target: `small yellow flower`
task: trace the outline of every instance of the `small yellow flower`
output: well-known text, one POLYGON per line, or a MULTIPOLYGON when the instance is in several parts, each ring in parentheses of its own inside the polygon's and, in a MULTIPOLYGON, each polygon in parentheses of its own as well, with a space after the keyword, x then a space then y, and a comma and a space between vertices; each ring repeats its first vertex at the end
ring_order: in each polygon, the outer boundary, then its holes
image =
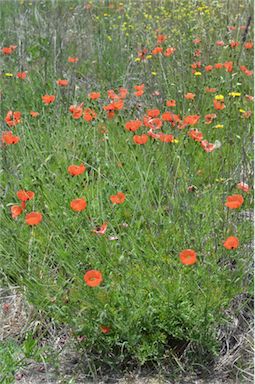
POLYGON ((196 76, 201 76, 203 74, 201 72, 197 71, 193 74, 196 76))
POLYGON ((13 74, 11 73, 5 73, 5 76, 8 77, 13 77, 13 74))
POLYGON ((223 101, 224 100, 224 96, 222 95, 216 95, 215 98, 215 100, 219 101, 223 101))
POLYGON ((179 143, 179 140, 175 139, 174 138, 173 143, 177 143, 175 144, 179 143))
POLYGON ((246 111, 242 109, 239 109, 240 114, 241 113, 245 113, 246 111))
POLYGON ((237 92, 231 92, 227 95, 234 97, 237 97, 241 96, 241 93, 237 92))
POLYGON ((108 40, 111 41, 112 41, 112 37, 111 36, 107 36, 108 40))
POLYGON ((150 60, 148 59, 152 59, 153 56, 151 55, 147 55, 146 58, 146 59, 150 60))
POLYGON ((222 124, 218 124, 214 126, 214 128, 218 128, 219 129, 224 127, 224 125, 222 124))
POLYGON ((157 75, 157 72, 153 72, 155 71, 151 72, 152 75, 155 76, 157 75))
POLYGON ((136 62, 140 62, 141 60, 139 57, 135 58, 134 62, 135 61, 136 62))

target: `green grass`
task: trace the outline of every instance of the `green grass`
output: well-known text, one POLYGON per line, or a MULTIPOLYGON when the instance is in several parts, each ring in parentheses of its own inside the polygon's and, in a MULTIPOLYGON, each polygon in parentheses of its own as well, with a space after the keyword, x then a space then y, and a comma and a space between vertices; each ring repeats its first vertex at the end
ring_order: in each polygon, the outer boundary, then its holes
MULTIPOLYGON (((252 11, 250 2, 207 1, 203 3, 166 0, 162 2, 93 2, 90 9, 84 9, 84 2, 77 1, 3 2, 1 6, 2 46, 18 45, 12 56, 1 56, 2 65, 1 86, 3 132, 9 130, 3 120, 9 110, 22 112, 22 121, 11 130, 21 138, 17 145, 2 146, 2 234, 1 275, 3 281, 26 287, 27 299, 48 317, 71 326, 75 335, 84 336, 83 344, 88 353, 99 354, 104 362, 120 362, 130 357, 143 363, 160 359, 178 344, 193 343, 205 353, 218 354, 217 330, 225 318, 224 312, 233 298, 244 292, 252 293, 252 283, 250 279, 251 255, 248 247, 252 240, 252 222, 242 219, 242 212, 250 212, 252 208, 252 192, 245 193, 235 188, 241 180, 252 186, 252 117, 244 118, 241 110, 252 111, 252 103, 244 97, 252 93, 252 79, 240 71, 239 64, 252 70, 253 52, 243 48, 241 25, 245 25, 252 11), (177 143, 164 143, 152 139, 140 146, 133 143, 133 134, 125 129, 125 122, 134 119, 142 119, 147 110, 157 108, 162 112, 170 110, 165 103, 167 99, 176 99, 177 106, 171 110, 182 117, 197 114, 202 117, 196 126, 210 143, 220 142, 222 146, 209 154, 187 136, 189 128, 179 129, 164 123, 163 131, 174 135, 177 143), (27 212, 38 211, 43 214, 43 222, 32 228, 25 224, 24 213, 13 221, 10 212, 11 205, 19 203, 15 193, 21 189, 35 191, 35 198, 27 203, 27 212), (169 37, 163 46, 177 48, 172 57, 154 56, 144 61, 137 61, 137 50, 146 47, 150 52, 156 45, 155 31, 159 29, 169 37), (107 90, 125 86, 129 92, 123 107, 112 120, 108 120, 102 106, 107 104, 107 90), (91 123, 73 119, 69 110, 70 105, 83 103, 97 112, 97 119, 91 123), (202 67, 200 76, 192 75, 190 65, 198 60, 204 65, 234 61, 234 71, 228 74, 225 69, 206 72, 202 67), (83 280, 84 273, 91 269, 101 270, 104 279, 100 287, 89 288, 83 280), (197 251, 198 262, 190 267, 180 264, 179 253, 188 247, 197 251), (230 210, 224 206, 227 195, 243 194, 244 204, 238 210, 230 210), (85 174, 72 178, 67 172, 68 165, 84 163, 87 168, 85 174), (85 211, 78 213, 70 209, 70 201, 84 196, 88 204, 85 211), (230 252, 223 247, 224 240, 231 235, 239 237, 240 247, 230 252), (221 111, 214 111, 213 102, 215 94, 224 95, 226 108, 221 111), (125 192, 126 202, 115 207, 108 198, 119 191, 125 192), (237 49, 215 47, 215 41, 223 39, 227 45, 233 39, 241 43, 237 49), (108 221, 107 233, 100 238, 90 231, 108 221), (140 99, 133 96, 133 86, 143 83, 145 87, 145 94, 140 99), (54 105, 44 106, 40 97, 46 94, 56 94, 54 105), (101 99, 92 103, 86 96, 92 91, 101 91, 101 99), (215 112, 218 117, 210 124, 204 124, 204 115, 215 112), (56 85, 56 80, 63 78, 71 82, 64 90, 56 85), (26 80, 16 79, 16 72, 28 70, 26 80), (188 91, 197 94, 193 102, 183 97, 188 91), (68 56, 78 56, 78 64, 67 63, 68 56), (100 325, 110 326, 110 334, 101 333, 100 325), (205 87, 217 87, 217 93, 205 93, 205 87), (191 42, 198 36, 202 41, 198 47, 191 42), (200 48, 202 57, 193 57, 194 50, 200 48), (229 32, 226 25, 237 25, 236 31, 229 32), (29 113, 37 110, 41 115, 33 119, 29 113), (241 93, 241 97, 228 96, 232 91, 241 93), (222 129, 213 128, 217 124, 225 125, 222 129), (195 192, 188 191, 191 185, 195 186, 195 192)), ((246 41, 253 40, 250 26, 246 41)), ((147 127, 141 127, 138 134, 147 132, 147 127)))

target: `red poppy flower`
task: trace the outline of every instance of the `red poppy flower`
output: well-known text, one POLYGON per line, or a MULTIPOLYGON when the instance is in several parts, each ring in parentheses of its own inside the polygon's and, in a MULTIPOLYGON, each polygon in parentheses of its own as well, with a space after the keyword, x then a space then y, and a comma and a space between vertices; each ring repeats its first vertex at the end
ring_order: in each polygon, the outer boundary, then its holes
POLYGON ((128 93, 128 90, 126 88, 120 87, 119 90, 119 96, 121 99, 125 99, 128 93))
POLYGON ((226 206, 231 209, 236 209, 242 206, 244 199, 242 195, 238 194, 234 194, 227 197, 227 202, 226 200, 225 206, 226 206))
POLYGON ((253 47, 253 42, 249 41, 251 42, 247 42, 244 44, 244 48, 247 49, 252 49, 253 47))
POLYGON ((230 47, 232 48, 236 48, 241 44, 239 42, 235 41, 231 41, 230 43, 230 47))
POLYGON ((194 69, 201 68, 201 62, 199 61, 200 62, 196 62, 191 64, 191 68, 194 69))
POLYGON ((199 38, 197 38, 192 41, 194 44, 200 44, 201 43, 201 39, 199 38))
POLYGON ((148 140, 148 136, 145 134, 141 134, 143 135, 134 135, 133 138, 134 143, 140 145, 146 144, 148 140))
POLYGON ((91 287, 95 287, 99 285, 100 285, 103 280, 101 272, 97 270, 90 270, 86 272, 83 278, 87 285, 91 287))
POLYGON ((17 74, 17 78, 24 80, 26 78, 27 74, 26 72, 18 72, 17 74))
POLYGON ((17 111, 13 112, 14 111, 8 111, 6 116, 5 119, 6 124, 10 127, 13 126, 17 125, 21 120, 21 112, 17 111))
POLYGON ((216 41, 215 45, 218 46, 224 46, 225 45, 224 41, 220 40, 221 41, 216 41))
POLYGON ((75 199, 71 201, 70 205, 71 209, 78 212, 81 211, 85 210, 87 206, 87 202, 82 198, 77 198, 79 199, 75 199))
POLYGON ((110 332, 110 327, 102 325, 100 325, 100 330, 101 328, 102 333, 107 334, 110 332))
POLYGON ((143 123, 139 120, 130 120, 132 121, 128 121, 125 125, 125 128, 130 131, 135 131, 139 129, 142 125, 143 123))
POLYGON ((224 244, 223 244, 226 249, 230 250, 238 248, 239 244, 239 242, 238 238, 234 237, 235 236, 231 236, 229 237, 225 240, 224 244))
POLYGON ((1 49, 3 54, 5 55, 9 55, 18 47, 15 45, 11 45, 8 47, 4 47, 1 49))
POLYGON ((206 87, 205 90, 205 92, 209 93, 213 93, 217 92, 217 89, 215 88, 206 87))
POLYGON ((228 61, 223 64, 223 65, 227 72, 231 73, 233 70, 233 63, 232 61, 228 61))
POLYGON ((21 139, 17 136, 14 136, 11 131, 3 131, 2 134, 1 139, 2 143, 7 144, 5 145, 17 144, 20 140, 21 139))
POLYGON ((253 71, 248 70, 248 68, 246 66, 242 65, 239 67, 242 72, 248 76, 251 76, 253 73, 253 71))
POLYGON ((200 49, 196 49, 194 53, 194 56, 197 57, 201 56, 201 50, 200 49))
POLYGON ((95 111, 89 108, 86 108, 84 111, 83 115, 83 119, 88 122, 92 121, 92 120, 96 119, 97 115, 95 111))
POLYGON ((140 84, 142 85, 135 85, 134 88, 136 91, 135 93, 134 91, 134 95, 138 97, 142 96, 144 93, 144 84, 140 84))
POLYGON ((77 106, 78 105, 72 105, 69 107, 69 111, 72 113, 72 117, 75 119, 79 119, 83 114, 83 108, 82 108, 84 103, 81 103, 81 104, 77 106))
POLYGON ((148 110, 147 113, 148 116, 152 118, 155 118, 159 116, 160 115, 160 111, 157 109, 151 109, 153 110, 148 110))
POLYGON ((191 130, 188 132, 188 136, 194 140, 194 141, 201 142, 203 138, 203 136, 202 132, 198 131, 200 130, 194 129, 196 130, 191 130))
POLYGON ((157 43, 161 44, 162 43, 166 41, 167 37, 167 36, 163 34, 159 34, 157 37, 157 43))
POLYGON ((56 97, 53 95, 44 95, 43 97, 42 95, 42 100, 45 105, 46 105, 50 104, 54 102, 56 97))
POLYGON ((94 230, 91 231, 94 233, 100 235, 104 235, 106 231, 108 225, 107 223, 103 223, 101 227, 98 227, 94 230))
POLYGON ((189 125, 193 125, 197 124, 200 118, 200 116, 198 115, 188 115, 190 116, 186 116, 183 121, 184 126, 189 125))
POLYGON ((212 113, 213 114, 209 114, 205 115, 205 124, 211 124, 212 122, 217 116, 216 114, 212 113))
POLYGON ((190 92, 184 95, 185 99, 190 100, 194 100, 194 99, 196 95, 193 93, 190 92))
POLYGON ((159 140, 162 142, 167 143, 172 143, 174 140, 174 136, 171 134, 163 134, 163 132, 160 136, 159 140))
POLYGON ((205 66, 205 71, 208 72, 209 72, 213 70, 213 66, 212 65, 209 65, 205 66))
POLYGON ((73 63, 77 63, 78 62, 78 58, 76 57, 68 57, 68 62, 73 63))
POLYGON ((39 113, 34 111, 31 111, 30 114, 34 119, 36 117, 39 116, 39 113))
POLYGON ((84 173, 86 169, 86 167, 82 164, 78 165, 70 165, 67 170, 70 175, 72 176, 76 176, 84 173))
POLYGON ((34 199, 35 193, 31 191, 22 190, 18 190, 20 191, 17 191, 16 196, 17 194, 18 199, 24 202, 30 200, 34 199))
POLYGON ((152 55, 158 55, 156 54, 162 53, 163 49, 162 47, 155 47, 152 51, 152 53, 151 51, 152 55))
POLYGON ((111 195, 110 198, 111 202, 114 204, 120 204, 124 203, 124 202, 126 198, 125 194, 121 192, 119 192, 115 195, 111 195))
POLYGON ((206 140, 202 140, 201 143, 201 147, 208 153, 214 151, 216 148, 215 144, 211 143, 210 143, 206 140))
POLYGON ((218 110, 223 110, 225 107, 224 101, 216 100, 214 98, 213 104, 215 109, 218 110))
POLYGON ((92 92, 90 93, 89 93, 88 97, 93 100, 98 100, 96 99, 100 98, 100 93, 98 92, 92 92))
POLYGON ((215 69, 219 69, 223 68, 223 64, 221 63, 218 63, 214 64, 214 66, 215 69))
POLYGON ((150 129, 147 134, 149 134, 147 135, 155 139, 160 139, 160 138, 162 134, 162 132, 156 133, 154 133, 152 129, 150 129))
POLYGON ((42 220, 42 214, 38 212, 33 212, 26 214, 25 219, 25 220, 28 225, 35 225, 39 224, 42 220))
POLYGON ((58 86, 68 86, 69 82, 68 80, 62 79, 63 80, 60 79, 56 81, 56 82, 58 86))
POLYGON ((196 263, 197 262, 197 258, 196 253, 194 250, 190 249, 186 249, 179 253, 180 259, 182 263, 182 264, 187 265, 192 265, 196 263))
POLYGON ((161 128, 163 124, 160 118, 150 118, 149 116, 145 116, 143 120, 143 124, 147 127, 153 130, 157 130, 161 128))
POLYGON ((176 50, 176 48, 170 47, 169 47, 165 50, 164 55, 166 57, 168 57, 172 55, 176 50))
POLYGON ((173 100, 167 100, 166 102, 166 106, 169 107, 175 107, 176 105, 176 101, 172 99, 173 100))
POLYGON ((12 207, 11 205, 11 210, 12 218, 15 219, 21 214, 23 210, 21 206, 17 205, 13 205, 12 207))
POLYGON ((245 192, 249 192, 250 188, 249 188, 248 184, 244 183, 245 182, 241 182, 237 184, 236 187, 237 188, 245 192))

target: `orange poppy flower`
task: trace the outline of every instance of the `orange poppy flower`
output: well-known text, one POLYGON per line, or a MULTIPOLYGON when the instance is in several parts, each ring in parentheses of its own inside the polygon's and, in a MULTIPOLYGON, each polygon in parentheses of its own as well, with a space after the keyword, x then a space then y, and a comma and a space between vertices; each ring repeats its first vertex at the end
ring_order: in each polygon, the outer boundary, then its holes
POLYGON ((203 138, 203 136, 202 132, 198 131, 200 130, 194 129, 196 130, 191 130, 188 132, 188 136, 194 140, 194 141, 201 142, 203 138))
POLYGON ((143 124, 140 120, 130 120, 132 121, 128 121, 125 125, 125 128, 130 131, 135 131, 139 129, 143 124))
POLYGON ((238 248, 239 244, 239 242, 238 238, 234 237, 235 236, 231 236, 229 237, 225 240, 224 244, 223 244, 226 249, 230 250, 238 248))
POLYGON ((63 80, 60 79, 56 81, 56 82, 58 86, 68 86, 69 82, 68 80, 62 79, 63 80))
POLYGON ((191 249, 186 249, 179 253, 179 255, 180 259, 182 263, 182 264, 187 265, 192 265, 196 263, 197 261, 197 256, 195 251, 191 249))
POLYGON ((191 92, 188 93, 184 95, 185 99, 190 100, 194 100, 194 99, 196 95, 193 93, 189 93, 191 92))
POLYGON ((163 124, 160 118, 150 118, 149 116, 145 116, 143 120, 143 124, 147 127, 153 130, 157 130, 161 128, 163 124))
POLYGON ((253 42, 249 41, 251 42, 247 42, 244 44, 244 48, 247 49, 252 49, 253 47, 253 42))
POLYGON ((224 41, 220 40, 222 41, 216 41, 215 45, 217 46, 221 46, 221 47, 225 45, 224 41))
POLYGON ((158 55, 156 54, 162 53, 163 49, 162 47, 155 47, 152 51, 152 53, 151 51, 152 55, 158 55))
POLYGON ((142 85, 135 85, 134 88, 136 91, 144 90, 144 84, 140 84, 142 85))
POLYGON ((42 100, 45 105, 46 105, 50 104, 54 102, 56 97, 53 95, 44 95, 43 97, 42 95, 42 100))
POLYGON ((94 233, 100 235, 104 235, 106 231, 108 225, 107 223, 103 223, 101 227, 98 227, 94 230, 91 231, 94 233))
POLYGON ((160 138, 162 134, 162 132, 156 133, 154 133, 152 129, 150 129, 147 134, 149 134, 147 135, 155 139, 160 139, 160 138))
POLYGON ((201 143, 201 147, 208 153, 214 151, 216 148, 215 144, 211 143, 210 143, 206 140, 202 140, 201 143))
POLYGON ((212 65, 209 65, 205 66, 205 71, 208 72, 209 72, 213 70, 213 66, 212 65))
POLYGON ((68 57, 68 62, 73 63, 77 63, 79 59, 76 57, 68 57))
POLYGON ((14 206, 11 206, 11 214, 13 219, 15 219, 21 214, 23 210, 21 206, 16 205, 12 205, 14 206))
POLYGON ((228 196, 226 202, 225 201, 225 206, 231 209, 236 209, 242 206, 244 199, 242 195, 238 194, 236 194, 228 196))
POLYGON ((101 272, 97 270, 90 270, 86 272, 83 278, 87 285, 91 287, 95 287, 99 285, 100 285, 103 280, 101 272))
POLYGON ((167 143, 172 143, 174 140, 174 136, 171 134, 163 134, 163 132, 160 136, 159 140, 162 142, 167 143))
POLYGON ((26 78, 27 74, 26 72, 18 72, 17 74, 17 78, 24 80, 26 78))
POLYGON ((89 93, 88 97, 93 100, 97 100, 101 96, 99 92, 92 92, 90 93, 89 93))
POLYGON ((16 194, 19 200, 24 202, 30 200, 34 199, 35 193, 31 191, 22 190, 18 190, 16 194))
POLYGON ((79 199, 75 199, 71 201, 70 205, 71 209, 78 212, 81 211, 85 210, 87 206, 87 202, 82 198, 77 198, 79 199))
POLYGON ((246 66, 242 65, 238 68, 240 68, 240 70, 248 76, 251 76, 253 73, 253 71, 248 70, 248 68, 246 66))
POLYGON ((223 110, 225 107, 224 101, 222 101, 214 99, 213 104, 215 109, 218 110, 223 110))
POLYGON ((194 56, 197 57, 201 56, 201 50, 200 49, 196 49, 194 53, 194 56))
POLYGON ((111 202, 114 204, 120 204, 124 203, 124 202, 126 198, 125 194, 121 192, 119 192, 115 195, 111 195, 110 198, 111 202))
POLYGON ((194 69, 201 68, 201 62, 199 61, 200 62, 196 62, 191 64, 191 68, 194 69))
POLYGON ((236 188, 241 190, 245 192, 249 192, 250 188, 249 188, 248 184, 244 183, 245 182, 241 182, 237 184, 236 187, 236 188))
POLYGON ((5 55, 9 55, 18 47, 15 45, 11 45, 8 47, 4 47, 1 49, 3 54, 5 55))
POLYGON ((6 116, 5 119, 6 124, 10 127, 13 126, 17 125, 21 120, 21 112, 17 111, 8 111, 6 116))
POLYGON ((20 140, 21 139, 17 136, 14 136, 11 131, 3 131, 2 134, 1 139, 2 143, 7 144, 5 145, 17 144, 20 140))
POLYGON ((175 107, 176 105, 176 101, 172 99, 171 100, 167 100, 166 102, 166 106, 169 107, 175 107))
POLYGON ((147 113, 148 116, 152 118, 155 118, 159 116, 160 115, 160 111, 157 109, 151 109, 153 110, 148 110, 147 113))
POLYGON ((164 55, 166 57, 168 57, 172 55, 176 50, 176 48, 170 47, 169 47, 165 50, 164 55))
POLYGON ((110 327, 102 325, 100 325, 100 330, 101 328, 102 333, 107 334, 110 332, 110 327))
POLYGON ((86 169, 86 167, 82 164, 78 165, 70 165, 67 170, 70 175, 72 176, 76 176, 84 173, 86 169))
POLYGON ((141 134, 143 135, 134 135, 133 138, 133 142, 136 144, 141 145, 146 144, 148 140, 148 136, 145 134, 141 134))
POLYGON ((39 116, 39 113, 34 111, 31 111, 30 114, 34 119, 36 117, 39 116))
POLYGON ((26 213, 25 220, 28 225, 38 225, 42 220, 42 214, 38 212, 32 212, 27 214, 26 213))

